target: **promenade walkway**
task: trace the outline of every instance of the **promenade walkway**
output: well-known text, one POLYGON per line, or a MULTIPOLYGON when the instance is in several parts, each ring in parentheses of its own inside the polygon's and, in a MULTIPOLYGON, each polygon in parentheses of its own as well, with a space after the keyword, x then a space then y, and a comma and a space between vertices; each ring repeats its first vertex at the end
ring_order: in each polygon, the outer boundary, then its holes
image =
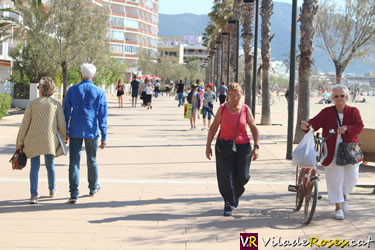
MULTIPOLYGON (((0 249, 150 249, 193 249, 197 250, 240 249, 240 233, 259 233, 259 249, 272 249, 272 236, 277 241, 303 239, 314 237, 322 239, 368 240, 369 235, 375 240, 375 201, 370 189, 356 188, 351 198, 350 213, 343 222, 333 218, 333 206, 329 204, 325 184, 324 171, 321 171, 320 189, 323 197, 319 202, 313 222, 308 226, 301 225, 303 214, 293 212, 296 194, 287 192, 287 184, 294 183, 295 169, 285 158, 286 151, 286 125, 260 126, 261 138, 260 158, 251 165, 251 178, 239 207, 232 217, 222 217, 223 203, 217 187, 214 161, 208 161, 204 154, 207 131, 201 131, 202 121, 198 119, 198 131, 189 131, 189 121, 182 118, 183 108, 178 108, 174 98, 162 97, 154 101, 152 110, 131 108, 127 97, 125 109, 118 109, 115 98, 109 98, 108 147, 98 152, 99 175, 102 190, 94 197, 88 197, 86 158, 82 153, 80 195, 77 205, 66 204, 69 197, 68 188, 68 157, 58 157, 56 161, 58 192, 55 198, 47 198, 48 192, 45 167, 41 167, 39 187, 40 199, 37 205, 28 205, 29 194, 28 167, 21 171, 12 171, 8 161, 14 150, 17 132, 23 115, 6 116, 0 122, 0 249), (266 248, 262 241, 271 239, 266 248)), ((375 173, 369 168, 362 168, 360 182, 370 182, 375 180, 375 173)), ((284 124, 286 120, 286 112, 275 113, 275 123, 284 124)), ((304 249, 312 247, 290 246, 277 249, 304 249)), ((371 243, 370 248, 375 248, 375 243, 371 243)))

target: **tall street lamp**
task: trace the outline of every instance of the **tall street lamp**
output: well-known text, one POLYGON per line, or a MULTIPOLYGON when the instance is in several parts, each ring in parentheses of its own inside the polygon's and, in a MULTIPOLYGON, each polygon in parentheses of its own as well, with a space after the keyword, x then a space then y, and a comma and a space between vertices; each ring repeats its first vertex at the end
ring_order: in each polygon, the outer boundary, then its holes
POLYGON ((293 135, 294 113, 294 102, 295 80, 295 73, 296 51, 296 34, 297 12, 297 0, 293 0, 292 11, 291 35, 291 40, 290 63, 290 70, 289 85, 288 108, 288 122, 287 145, 287 150, 286 159, 292 159, 293 141, 293 135))
POLYGON ((206 77, 205 81, 208 82, 210 81, 210 60, 211 56, 209 54, 207 57, 207 64, 206 73, 206 77))
POLYGON ((231 24, 236 24, 237 33, 236 31, 237 38, 236 61, 236 65, 235 82, 239 83, 239 46, 240 42, 239 38, 240 28, 240 24, 238 20, 229 20, 228 23, 231 24))
POLYGON ((211 83, 213 81, 214 73, 214 54, 215 54, 212 50, 210 53, 211 57, 210 68, 210 79, 211 83))
POLYGON ((224 42, 222 41, 216 42, 217 45, 221 45, 221 52, 220 57, 221 55, 220 64, 220 80, 217 86, 216 85, 217 89, 221 84, 223 81, 223 62, 224 46, 224 42))
POLYGON ((230 80, 230 48, 231 42, 230 44, 231 34, 228 32, 222 32, 221 35, 223 36, 227 36, 228 38, 228 42, 227 40, 228 45, 227 62, 227 86, 229 86, 230 80))

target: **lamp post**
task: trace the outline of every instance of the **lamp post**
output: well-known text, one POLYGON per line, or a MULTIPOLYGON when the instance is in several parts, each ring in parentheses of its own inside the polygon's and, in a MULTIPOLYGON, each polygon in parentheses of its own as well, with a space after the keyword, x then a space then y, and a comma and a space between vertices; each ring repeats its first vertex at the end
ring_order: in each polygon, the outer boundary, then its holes
POLYGON ((228 46, 227 63, 227 86, 229 86, 230 80, 230 48, 231 42, 230 44, 231 34, 228 32, 222 32, 221 34, 228 37, 228 42, 227 40, 228 46))
POLYGON ((223 56, 224 50, 223 46, 224 48, 224 42, 222 41, 216 42, 217 45, 221 45, 221 52, 220 57, 221 55, 220 62, 220 80, 217 86, 216 85, 217 90, 218 88, 221 84, 223 80, 223 56))
POLYGON ((210 72, 210 82, 212 82, 214 77, 214 53, 212 50, 210 53, 211 57, 211 61, 210 65, 211 63, 210 67, 211 69, 210 72))
POLYGON ((231 24, 236 24, 236 28, 237 30, 236 34, 237 38, 236 61, 236 67, 235 78, 235 82, 239 83, 239 46, 240 42, 239 38, 240 28, 240 24, 238 20, 229 20, 228 23, 231 24))
POLYGON ((206 73, 206 77, 205 81, 208 82, 209 82, 210 78, 210 57, 212 56, 208 55, 207 58, 207 64, 206 73))
POLYGON ((288 122, 287 145, 287 150, 286 159, 292 159, 293 141, 293 135, 294 113, 294 102, 295 80, 295 72, 296 50, 296 33, 297 11, 297 0, 293 0, 292 11, 291 35, 291 40, 290 63, 290 70, 289 85, 288 108, 288 122))
POLYGON ((216 84, 218 76, 218 50, 215 46, 215 48, 213 48, 213 53, 215 56, 216 64, 214 60, 213 64, 214 62, 214 73, 213 82, 216 84))

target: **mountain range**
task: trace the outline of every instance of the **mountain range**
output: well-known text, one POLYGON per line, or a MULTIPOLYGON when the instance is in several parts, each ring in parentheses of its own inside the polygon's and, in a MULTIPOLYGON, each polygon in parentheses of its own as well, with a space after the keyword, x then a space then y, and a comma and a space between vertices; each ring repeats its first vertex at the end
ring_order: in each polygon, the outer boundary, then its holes
MULTIPOLYGON (((276 35, 272 41, 272 48, 271 55, 275 60, 282 61, 286 59, 287 55, 290 51, 291 29, 291 21, 292 5, 286 3, 274 2, 273 15, 271 21, 271 33, 276 35)), ((187 13, 183 14, 171 15, 163 14, 159 14, 159 36, 167 36, 165 37, 179 36, 202 35, 206 26, 210 21, 208 15, 198 15, 187 13)), ((327 52, 315 46, 313 55, 315 64, 313 70, 323 72, 335 72, 334 65, 327 52)), ((350 64, 344 73, 362 74, 370 72, 375 72, 375 64, 369 64, 363 60, 355 59, 350 64)), ((259 40, 260 40, 260 33, 261 29, 259 23, 259 40)), ((297 36, 297 47, 299 43, 299 39, 297 36)), ((299 24, 297 27, 297 33, 299 30, 299 24)), ((258 19, 260 24, 261 22, 261 18, 258 19)), ((259 49, 260 47, 260 41, 259 42, 259 49)))

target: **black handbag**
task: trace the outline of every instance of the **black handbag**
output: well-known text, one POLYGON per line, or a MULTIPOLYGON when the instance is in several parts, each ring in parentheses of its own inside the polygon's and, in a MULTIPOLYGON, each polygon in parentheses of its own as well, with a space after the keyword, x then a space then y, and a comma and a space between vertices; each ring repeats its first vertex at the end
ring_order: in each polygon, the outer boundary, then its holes
MULTIPOLYGON (((236 146, 235 141, 236 136, 240 121, 243 108, 243 106, 242 105, 235 133, 234 138, 230 140, 218 139, 217 138, 215 146, 216 156, 219 157, 224 160, 230 158, 237 150, 236 146)), ((225 108, 225 104, 222 111, 223 114, 225 108)), ((221 132, 220 130, 218 138, 220 138, 220 134, 221 132)))
MULTIPOLYGON (((336 165, 340 166, 344 166, 350 164, 350 165, 357 164, 361 161, 360 160, 364 158, 363 154, 360 148, 360 144, 358 143, 352 142, 350 143, 344 142, 344 136, 342 133, 341 138, 342 136, 342 141, 339 145, 337 150, 336 159, 336 165)), ((334 107, 336 112, 338 123, 340 128, 342 126, 339 117, 336 107, 334 107)))
POLYGON ((14 170, 19 170, 23 169, 26 165, 27 163, 27 159, 26 155, 23 151, 23 148, 19 149, 17 149, 12 157, 9 162, 11 163, 13 171, 14 170))

